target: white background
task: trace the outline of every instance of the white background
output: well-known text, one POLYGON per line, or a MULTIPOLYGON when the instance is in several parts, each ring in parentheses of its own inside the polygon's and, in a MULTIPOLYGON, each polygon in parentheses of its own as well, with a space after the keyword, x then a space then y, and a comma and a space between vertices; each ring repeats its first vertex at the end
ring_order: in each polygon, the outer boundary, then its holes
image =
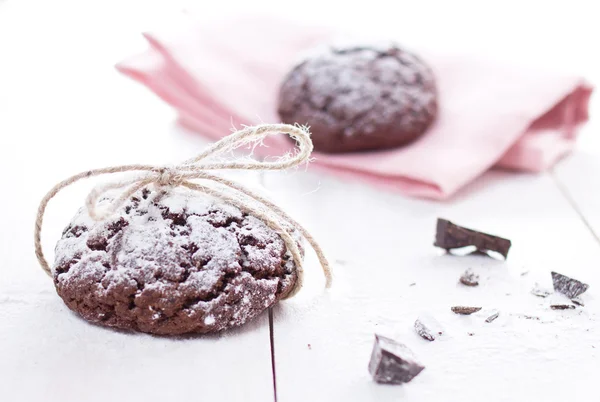
MULTIPOLYGON (((34 259, 32 241, 33 217, 40 198, 59 178, 92 167, 131 162, 168 163, 192 156, 205 142, 172 126, 174 112, 145 89, 115 73, 115 62, 146 47, 139 32, 160 27, 170 14, 182 11, 220 15, 236 12, 270 13, 392 35, 410 43, 477 53, 485 57, 512 58, 547 68, 577 70, 596 84, 600 78, 599 25, 594 1, 312 1, 133 1, 2 0, 0 10, 0 401, 166 400, 273 400, 273 388, 268 321, 266 315, 248 327, 217 336, 178 340, 124 334, 90 326, 68 312, 34 259)), ((322 242, 335 264, 336 282, 330 293, 323 294, 314 259, 307 262, 309 284, 299 297, 274 309, 274 340, 278 401, 394 400, 421 401, 460 400, 596 401, 600 341, 598 290, 600 286, 600 248, 592 230, 600 231, 600 185, 598 102, 594 99, 591 122, 582 133, 578 151, 552 173, 535 176, 495 172, 485 175, 450 203, 424 202, 309 173, 262 178, 270 193, 304 222, 322 242), (509 237, 516 243, 506 263, 475 257, 444 258, 430 246, 437 215, 509 237), (366 368, 374 331, 394 336, 410 345, 428 368, 405 387, 380 387, 370 381, 366 368), (573 275, 591 284, 584 309, 559 313, 548 309, 549 302, 527 293, 534 282, 548 283, 550 269, 573 275), (430 344, 413 335, 411 325, 420 310, 434 314, 447 328, 447 337, 430 344), (463 289, 455 280, 469 266, 483 276, 481 288, 463 289), (483 313, 464 319, 448 313, 450 304, 482 304, 483 313), (502 316, 492 325, 482 324, 487 312, 499 309, 502 316), (523 315, 538 316, 540 321, 524 319, 523 315)), ((89 187, 69 190, 50 206, 43 243, 49 251, 89 187)))

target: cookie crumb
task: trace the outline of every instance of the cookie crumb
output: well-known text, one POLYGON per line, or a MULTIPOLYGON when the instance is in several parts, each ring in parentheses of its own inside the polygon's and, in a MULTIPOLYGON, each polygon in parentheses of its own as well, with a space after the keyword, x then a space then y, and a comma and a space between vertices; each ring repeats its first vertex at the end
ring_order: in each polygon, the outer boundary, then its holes
POLYGON ((577 307, 574 305, 559 304, 555 305, 551 305, 550 308, 554 310, 561 310, 574 309, 577 307))
POLYGON ((531 293, 532 294, 539 297, 545 298, 551 295, 553 293, 552 292, 548 290, 541 287, 540 286, 538 283, 535 283, 534 287, 532 288, 531 293))
POLYGON ((499 312, 497 312, 489 316, 485 321, 486 323, 490 323, 497 319, 499 316, 499 312))
POLYGON ((481 310, 483 308, 481 307, 475 307, 459 306, 455 306, 450 308, 455 314, 464 315, 470 315, 481 310))
POLYGON ((418 319, 417 319, 414 324, 414 328, 416 332, 420 337, 429 341, 433 341, 437 338, 435 336, 429 328, 418 319))
POLYGON ((480 285, 479 284, 479 275, 475 274, 471 269, 467 269, 462 275, 459 280, 463 285, 472 287, 480 285))

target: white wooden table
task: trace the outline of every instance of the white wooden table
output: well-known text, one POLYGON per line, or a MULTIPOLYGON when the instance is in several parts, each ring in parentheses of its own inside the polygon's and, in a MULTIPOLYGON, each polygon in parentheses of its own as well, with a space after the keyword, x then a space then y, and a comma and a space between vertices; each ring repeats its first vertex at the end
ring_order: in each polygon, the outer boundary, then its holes
MULTIPOLYGON (((32 242, 33 217, 40 198, 57 180, 90 167, 133 162, 170 163, 194 155, 206 142, 173 126, 173 112, 143 88, 118 75, 111 66, 121 58, 144 47, 139 32, 158 23, 165 13, 184 8, 186 1, 66 1, 0 0, 0 347, 0 401, 177 401, 200 400, 246 401, 482 401, 598 401, 597 382, 600 364, 600 143, 596 136, 598 101, 592 104, 593 120, 583 133, 578 151, 549 174, 535 175, 488 172, 447 204, 423 201, 308 172, 245 176, 245 180, 259 183, 319 238, 334 264, 336 280, 330 292, 323 292, 318 265, 311 255, 307 262, 307 285, 296 298, 282 303, 247 326, 215 336, 172 339, 117 332, 92 326, 70 313, 35 260, 32 242), (476 256, 450 257, 431 246, 437 216, 508 237, 514 244, 507 262, 476 256), (375 332, 406 342, 428 368, 408 385, 396 387, 375 385, 366 371, 375 332), (583 308, 567 311, 549 310, 550 301, 528 293, 535 281, 551 288, 550 273, 554 270, 590 283, 583 308), (411 327, 421 311, 433 315, 444 326, 445 335, 431 344, 419 338, 411 327), (467 289, 456 281, 467 267, 481 274, 481 286, 467 289), (459 304, 484 306, 481 312, 468 317, 453 315, 448 307, 459 304), (501 314, 491 325, 483 321, 495 309, 501 314)), ((544 6, 542 17, 536 11, 539 4, 510 2, 497 11, 475 2, 394 2, 394 6, 375 0, 371 11, 357 6, 307 1, 297 13, 325 20, 343 11, 342 25, 363 14, 372 26, 393 25, 403 33, 419 32, 424 42, 443 41, 450 47, 458 44, 482 52, 532 54, 564 66, 576 66, 593 80, 600 77, 593 12, 581 1, 544 6)), ((50 250, 89 188, 90 184, 67 190, 50 206, 43 245, 50 250)), ((279 11, 286 7, 273 1, 187 6, 195 11, 220 12, 238 7, 279 11)))

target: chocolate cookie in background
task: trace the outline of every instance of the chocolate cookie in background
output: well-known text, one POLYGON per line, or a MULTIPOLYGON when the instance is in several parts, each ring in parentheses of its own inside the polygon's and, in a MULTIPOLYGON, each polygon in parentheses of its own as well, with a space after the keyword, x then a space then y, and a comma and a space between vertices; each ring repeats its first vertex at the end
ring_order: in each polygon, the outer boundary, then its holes
POLYGON ((278 112, 283 122, 291 124, 296 123, 310 126, 315 151, 329 153, 338 153, 388 149, 408 144, 424 134, 436 117, 438 106, 436 84, 432 70, 417 56, 395 45, 383 46, 329 47, 326 51, 308 58, 295 66, 286 76, 280 87, 278 112))
POLYGON ((68 307, 87 320, 101 325, 164 335, 213 332, 244 324, 291 292, 297 280, 295 265, 282 239, 261 221, 230 205, 182 188, 177 188, 165 195, 144 190, 136 194, 113 216, 106 221, 94 222, 83 208, 65 230, 57 245, 53 275, 57 291, 68 307))

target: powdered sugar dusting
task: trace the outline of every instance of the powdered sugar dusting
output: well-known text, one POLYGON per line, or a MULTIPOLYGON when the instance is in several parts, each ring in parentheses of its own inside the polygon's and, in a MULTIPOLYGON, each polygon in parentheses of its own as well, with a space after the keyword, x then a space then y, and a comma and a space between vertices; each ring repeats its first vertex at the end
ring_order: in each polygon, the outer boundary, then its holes
POLYGON ((164 195, 146 190, 137 194, 114 216, 104 222, 94 223, 83 208, 75 217, 57 244, 54 276, 58 292, 72 309, 81 313, 86 319, 108 325, 158 333, 208 332, 223 329, 233 325, 240 325, 274 303, 291 289, 296 277, 294 264, 281 238, 261 221, 245 214, 234 207, 186 189, 177 188, 164 195))
POLYGON ((384 132, 389 133, 392 126, 397 133, 422 133, 431 122, 437 111, 437 94, 434 77, 430 68, 415 55, 394 45, 384 43, 369 46, 333 47, 321 48, 308 59, 295 67, 286 78, 280 89, 279 112, 284 122, 306 124, 311 126, 317 149, 320 144, 320 133, 326 130, 335 138, 341 138, 342 143, 336 146, 344 148, 344 138, 373 134, 376 142, 378 133, 384 132))

